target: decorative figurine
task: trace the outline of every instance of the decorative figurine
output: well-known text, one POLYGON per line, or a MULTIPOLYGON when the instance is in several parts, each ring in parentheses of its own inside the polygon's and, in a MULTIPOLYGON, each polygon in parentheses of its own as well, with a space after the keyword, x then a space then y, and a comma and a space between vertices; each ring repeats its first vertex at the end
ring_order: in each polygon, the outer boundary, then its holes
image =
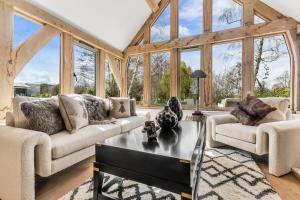
POLYGON ((146 120, 145 125, 142 131, 144 134, 146 131, 148 139, 149 140, 156 140, 157 136, 157 132, 160 128, 157 126, 156 125, 154 121, 147 121, 146 120))
POLYGON ((170 106, 165 106, 164 110, 163 110, 157 114, 156 119, 157 122, 159 126, 163 129, 171 129, 175 128, 178 124, 178 120, 177 115, 173 112, 171 110, 169 107, 170 106))
POLYGON ((171 111, 172 111, 177 115, 178 121, 181 121, 183 115, 182 106, 178 98, 174 96, 175 97, 171 97, 168 101, 167 105, 170 107, 171 111))

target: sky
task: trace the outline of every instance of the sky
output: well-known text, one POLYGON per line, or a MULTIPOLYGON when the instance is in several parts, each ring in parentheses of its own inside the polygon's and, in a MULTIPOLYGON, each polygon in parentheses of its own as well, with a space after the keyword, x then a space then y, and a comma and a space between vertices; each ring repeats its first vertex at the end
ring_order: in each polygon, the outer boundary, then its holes
MULTIPOLYGON (((60 45, 60 37, 58 36, 52 40, 41 50, 32 59, 25 67, 17 77, 15 81, 17 83, 42 83, 59 84, 60 45)), ((179 0, 179 37, 183 37, 197 35, 203 33, 203 18, 202 14, 203 10, 203 0, 179 0)), ((213 31, 224 30, 230 28, 239 27, 242 14, 242 7, 231 0, 213 0, 213 31), (225 9, 229 8, 233 8, 235 15, 234 22, 230 24, 220 21, 219 18, 225 9)), ((234 43, 236 44, 237 48, 228 51, 228 49, 233 43, 225 44, 218 44, 213 46, 213 72, 221 72, 227 69, 232 65, 241 60, 241 41, 238 41, 234 43), (228 54, 232 55, 230 59, 224 59, 228 54)), ((40 29, 43 26, 15 14, 14 21, 14 47, 16 47, 29 37, 40 29)), ((164 11, 151 28, 151 41, 154 42, 162 41, 170 39, 170 4, 164 11)), ((288 54, 275 62, 272 63, 271 70, 271 80, 283 71, 289 69, 290 63, 288 54)), ((199 52, 195 51, 190 52, 185 52, 181 53, 181 58, 188 66, 200 68, 200 57, 199 52)), ((263 22, 261 18, 255 17, 255 22, 258 23, 263 22)))

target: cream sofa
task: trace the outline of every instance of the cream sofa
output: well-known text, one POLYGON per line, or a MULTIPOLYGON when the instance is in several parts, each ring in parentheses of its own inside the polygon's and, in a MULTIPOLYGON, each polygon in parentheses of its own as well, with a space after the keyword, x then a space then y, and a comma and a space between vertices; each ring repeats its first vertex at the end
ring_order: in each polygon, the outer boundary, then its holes
POLYGON ((207 122, 207 132, 206 143, 209 148, 228 145, 259 155, 269 154, 269 173, 276 176, 280 176, 289 173, 293 167, 300 167, 300 120, 292 120, 288 111, 287 114, 287 120, 283 121, 265 123, 257 126, 247 126, 240 124, 236 118, 232 114, 217 115, 208 117, 207 122))
POLYGON ((56 134, 50 136, 46 133, 13 127, 19 120, 17 117, 19 110, 15 108, 20 106, 14 104, 14 113, 7 113, 7 126, 0 126, 0 199, 5 200, 33 200, 35 197, 35 174, 44 177, 48 177, 81 161, 95 154, 95 149, 94 147, 97 142, 102 142, 107 138, 123 133, 135 128, 143 125, 145 121, 150 119, 150 113, 145 111, 141 112, 137 111, 137 116, 132 116, 128 118, 117 119, 116 124, 94 125, 90 125, 79 130, 75 133, 71 134, 66 131, 62 131, 56 134))

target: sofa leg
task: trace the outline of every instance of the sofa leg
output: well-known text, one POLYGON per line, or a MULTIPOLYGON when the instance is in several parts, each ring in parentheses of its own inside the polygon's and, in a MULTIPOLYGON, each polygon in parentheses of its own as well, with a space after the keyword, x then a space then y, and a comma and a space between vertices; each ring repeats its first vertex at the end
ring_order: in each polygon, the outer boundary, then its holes
POLYGON ((209 148, 216 148, 220 147, 225 146, 225 145, 219 142, 218 142, 211 140, 206 140, 206 147, 209 148))

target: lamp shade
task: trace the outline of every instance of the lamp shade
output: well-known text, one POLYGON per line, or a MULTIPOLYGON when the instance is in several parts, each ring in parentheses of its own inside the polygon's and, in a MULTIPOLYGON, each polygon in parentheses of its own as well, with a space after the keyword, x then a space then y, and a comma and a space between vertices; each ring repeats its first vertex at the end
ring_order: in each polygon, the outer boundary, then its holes
POLYGON ((201 70, 196 70, 191 74, 191 78, 206 78, 207 77, 206 73, 201 70))

